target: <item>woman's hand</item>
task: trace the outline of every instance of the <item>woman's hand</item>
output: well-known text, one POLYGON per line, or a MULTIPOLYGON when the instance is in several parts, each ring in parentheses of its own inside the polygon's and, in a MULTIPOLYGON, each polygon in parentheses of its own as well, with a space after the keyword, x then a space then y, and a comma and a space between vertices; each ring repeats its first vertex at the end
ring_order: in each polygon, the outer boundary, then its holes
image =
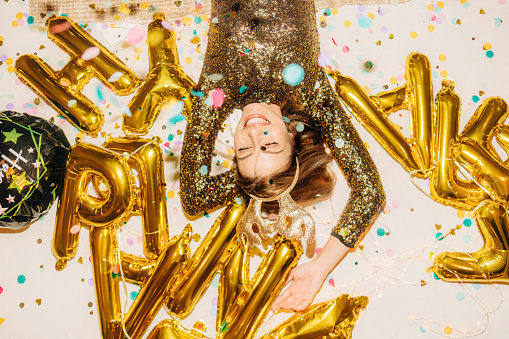
POLYGON ((293 269, 285 284, 290 286, 276 298, 271 307, 274 312, 282 309, 297 310, 302 310, 309 306, 322 286, 324 281, 328 275, 342 259, 346 255, 350 249, 342 243, 335 237, 331 236, 323 248, 315 258, 310 262, 298 266, 293 269))
POLYGON ((285 286, 290 285, 286 290, 277 297, 271 307, 274 312, 282 309, 297 310, 302 310, 309 306, 322 286, 324 281, 327 276, 328 272, 324 274, 325 273, 320 270, 311 262, 295 267, 292 271, 285 284, 285 286))

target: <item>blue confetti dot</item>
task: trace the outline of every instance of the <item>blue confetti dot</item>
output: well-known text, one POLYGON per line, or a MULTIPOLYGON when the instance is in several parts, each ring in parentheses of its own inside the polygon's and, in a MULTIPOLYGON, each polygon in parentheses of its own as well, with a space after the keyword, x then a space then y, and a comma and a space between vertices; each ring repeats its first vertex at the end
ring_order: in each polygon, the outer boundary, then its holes
POLYGON ((383 78, 384 76, 384 72, 380 71, 377 73, 377 77, 379 78, 383 78))
POLYGON ((362 54, 358 54, 360 55, 356 55, 358 56, 356 57, 358 61, 363 61, 364 59, 364 55, 362 54))
POLYGON ((212 19, 212 23, 218 23, 218 18, 216 17, 212 19))
POLYGON ((471 242, 471 237, 469 235, 465 235, 463 238, 464 243, 468 243, 467 244, 471 242))
POLYGON ((201 174, 205 175, 208 174, 208 169, 206 165, 203 165, 200 169, 201 174))
POLYGON ((465 297, 464 293, 460 292, 459 291, 456 295, 456 299, 459 301, 463 301, 465 298, 465 297))
POLYGON ((383 228, 378 228, 377 231, 377 235, 380 236, 384 236, 386 232, 385 231, 383 228))
POLYGON ((494 56, 494 52, 490 50, 489 49, 486 53, 486 55, 488 58, 492 58, 494 56))
POLYGON ((482 286, 482 284, 478 283, 473 283, 472 285, 475 290, 480 290, 482 286))
POLYGON ((289 118, 288 118, 285 116, 283 116, 283 120, 287 123, 291 122, 290 121, 289 118))
POLYGON ((297 132, 301 132, 304 131, 304 125, 301 123, 299 123, 296 127, 297 132))
POLYGON ((212 316, 216 316, 217 310, 217 308, 216 307, 213 307, 209 308, 209 314, 212 316))
POLYGON ((425 328, 421 327, 419 327, 420 332, 422 333, 426 333, 426 332, 425 328))
POLYGON ((129 108, 125 103, 124 105, 122 105, 121 109, 124 114, 129 117, 133 116, 132 115, 132 114, 129 108))
POLYGON ((220 275, 218 274, 216 274, 213 279, 211 285, 213 288, 217 289, 218 287, 219 282, 220 278, 220 275))
POLYGON ((295 86, 301 83, 303 79, 305 74, 304 69, 299 65, 294 63, 290 63, 292 64, 287 65, 283 71, 283 80, 288 84, 292 86, 295 86))
POLYGON ((372 19, 370 17, 366 16, 363 16, 358 19, 358 24, 361 28, 365 29, 371 27, 372 23, 372 19))
POLYGON ((134 291, 130 293, 130 298, 131 300, 135 300, 136 296, 137 298, 138 292, 134 291))
POLYGON ((343 145, 345 144, 343 139, 336 139, 335 141, 335 145, 337 148, 341 148, 345 146, 343 145))
POLYGON ((247 86, 241 86, 239 92, 240 93, 242 94, 243 93, 247 90, 247 86))
POLYGON ((334 31, 334 29, 335 29, 333 25, 327 25, 327 28, 326 29, 330 32, 334 31))
POLYGON ((466 227, 470 227, 472 224, 472 220, 470 219, 465 219, 463 222, 463 223, 466 227))
POLYGON ((432 73, 432 77, 435 78, 435 79, 439 77, 439 72, 437 71, 433 71, 432 73))
POLYGON ((197 15, 194 19, 194 22, 197 24, 201 23, 201 18, 198 16, 197 15))
POLYGON ((25 283, 26 279, 27 278, 23 275, 19 275, 17 279, 18 283, 21 284, 25 283))
POLYGON ((240 205, 244 202, 243 201, 242 197, 237 197, 235 198, 236 204, 240 205))

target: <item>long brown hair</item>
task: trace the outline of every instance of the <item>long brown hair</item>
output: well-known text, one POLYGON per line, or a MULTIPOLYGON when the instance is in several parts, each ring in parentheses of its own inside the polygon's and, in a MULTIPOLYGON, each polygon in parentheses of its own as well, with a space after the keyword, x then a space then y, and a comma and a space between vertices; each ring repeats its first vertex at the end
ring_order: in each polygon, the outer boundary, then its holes
MULTIPOLYGON (((335 175, 327 166, 333 159, 331 155, 326 152, 322 139, 315 129, 306 123, 301 115, 304 109, 296 97, 292 96, 284 100, 280 106, 282 114, 287 124, 287 130, 294 135, 295 144, 292 154, 287 165, 278 172, 267 176, 252 178, 244 177, 236 170, 236 182, 247 193, 260 197, 273 197, 285 190, 293 181, 297 167, 297 158, 299 162, 299 175, 297 183, 290 194, 294 201, 301 206, 308 206, 316 202, 326 200, 332 195, 335 184, 335 175)), ((263 203, 264 209, 269 211, 276 210, 278 206, 277 201, 263 203)))

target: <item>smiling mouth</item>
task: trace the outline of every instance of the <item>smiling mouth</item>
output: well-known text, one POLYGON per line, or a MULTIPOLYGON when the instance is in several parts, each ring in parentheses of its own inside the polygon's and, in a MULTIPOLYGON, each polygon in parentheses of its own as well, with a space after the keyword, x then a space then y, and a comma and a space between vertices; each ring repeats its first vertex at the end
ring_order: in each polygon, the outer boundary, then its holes
POLYGON ((268 125, 271 123, 266 119, 264 118, 259 115, 255 115, 257 116, 248 117, 244 126, 247 127, 251 127, 268 125))

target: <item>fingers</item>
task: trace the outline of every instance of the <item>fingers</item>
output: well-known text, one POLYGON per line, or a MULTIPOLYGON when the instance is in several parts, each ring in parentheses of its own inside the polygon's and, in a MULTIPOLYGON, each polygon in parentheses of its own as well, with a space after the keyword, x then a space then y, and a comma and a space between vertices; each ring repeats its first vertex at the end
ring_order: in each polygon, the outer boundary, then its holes
POLYGON ((271 307, 272 310, 275 311, 282 309, 281 304, 281 303, 285 301, 285 299, 289 297, 292 293, 290 289, 287 289, 278 296, 273 303, 271 307))
POLYGON ((294 271, 292 268, 292 270, 283 287, 286 287, 294 278, 294 271))

